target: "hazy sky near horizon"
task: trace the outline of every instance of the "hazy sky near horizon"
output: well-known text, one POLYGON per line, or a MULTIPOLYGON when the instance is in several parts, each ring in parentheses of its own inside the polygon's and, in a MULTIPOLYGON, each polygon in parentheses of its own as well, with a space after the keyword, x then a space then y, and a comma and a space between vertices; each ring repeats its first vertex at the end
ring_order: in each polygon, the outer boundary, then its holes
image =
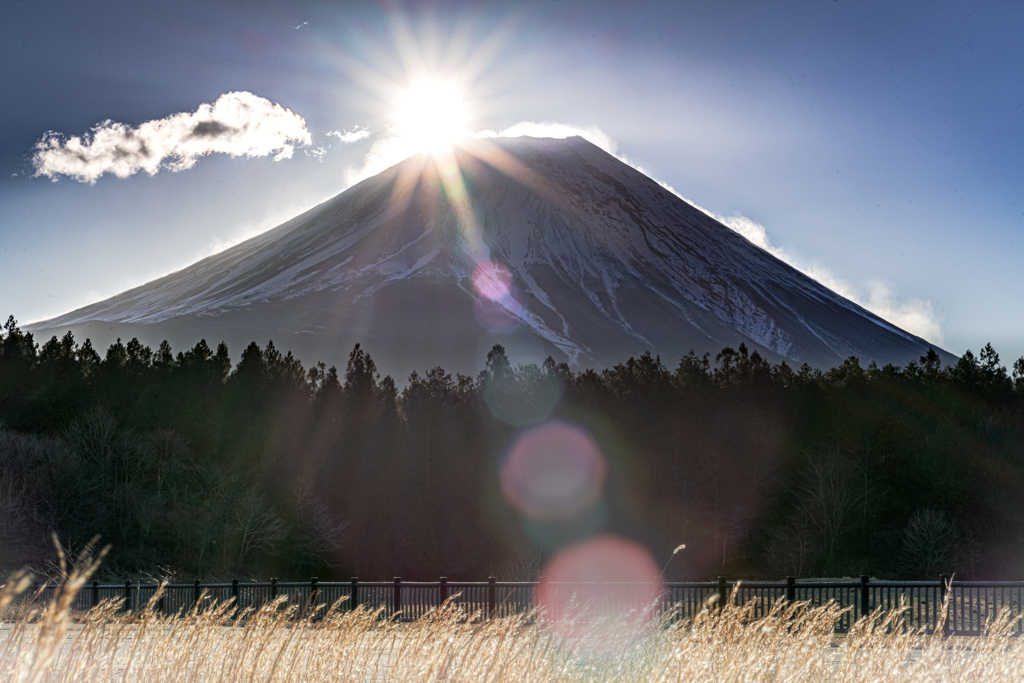
POLYGON ((471 130, 503 130, 521 122, 558 123, 591 131, 624 158, 695 203, 771 246, 787 260, 869 307, 900 320, 955 354, 992 342, 1007 364, 1024 352, 1024 5, 1018 2, 618 2, 414 3, 272 2, 35 2, 5 2, 0 18, 0 313, 26 323, 49 318, 162 276, 271 227, 346 189, 393 129, 394 94, 426 74, 440 80, 459 77, 471 130), (85 158, 65 151, 69 137, 85 135, 106 120, 93 136, 145 142, 136 155, 85 158), (241 138, 207 126, 202 136, 186 134, 213 104, 249 127, 241 138))

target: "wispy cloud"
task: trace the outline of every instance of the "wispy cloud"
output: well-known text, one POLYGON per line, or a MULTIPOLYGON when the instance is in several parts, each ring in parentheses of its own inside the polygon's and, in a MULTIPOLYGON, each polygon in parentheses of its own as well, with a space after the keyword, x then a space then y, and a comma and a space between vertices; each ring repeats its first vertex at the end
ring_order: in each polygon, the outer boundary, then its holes
POLYGON ((342 131, 338 130, 326 132, 324 135, 336 137, 340 142, 348 144, 354 143, 370 137, 372 132, 369 128, 356 126, 352 131, 342 131))
POLYGON ((743 215, 723 216, 710 211, 685 198, 669 186, 664 186, 689 203, 746 238, 752 243, 799 270, 828 288, 908 332, 940 345, 945 340, 941 324, 930 301, 913 298, 901 301, 896 296, 889 285, 879 280, 870 280, 861 285, 853 284, 834 275, 826 268, 818 263, 804 264, 791 257, 784 249, 773 244, 764 226, 743 215))
POLYGON ((789 255, 781 248, 772 243, 765 227, 749 218, 738 213, 731 216, 726 216, 715 213, 701 206, 685 197, 671 186, 663 182, 658 181, 660 185, 704 213, 738 233, 757 246, 771 254, 810 275, 806 270, 795 265, 789 255))
POLYGON ((213 153, 252 157, 274 155, 274 161, 291 158, 296 144, 309 144, 312 140, 303 118, 277 104, 248 92, 231 92, 223 95, 212 104, 203 104, 193 113, 177 113, 166 118, 146 122, 135 128, 122 123, 104 121, 82 136, 67 137, 52 131, 37 142, 32 159, 37 175, 56 179, 62 175, 84 182, 93 183, 106 172, 121 178, 127 178, 142 170, 153 176, 162 168, 178 171, 191 168, 201 156, 213 153))
POLYGON ((317 159, 318 162, 322 163, 324 158, 325 157, 330 146, 319 145, 315 147, 307 148, 303 150, 306 155, 317 159))
POLYGON ((943 344, 944 334, 939 320, 930 301, 914 298, 899 300, 889 285, 879 280, 870 280, 862 285, 855 285, 835 276, 825 268, 816 263, 801 270, 834 291, 878 315, 902 329, 936 344, 943 344))
MULTIPOLYGON (((608 135, 596 127, 588 127, 556 122, 533 122, 523 121, 501 131, 485 130, 475 133, 470 137, 481 138, 529 136, 563 139, 574 136, 580 136, 612 154, 616 154, 618 147, 615 141, 608 135)), ((375 141, 365 155, 360 165, 351 167, 347 174, 347 181, 351 185, 374 175, 400 162, 419 151, 416 145, 390 130, 386 130, 375 141)), ((377 133, 366 128, 358 128, 343 135, 337 130, 326 134, 336 136, 344 142, 353 142, 367 138, 377 133)))
POLYGON ((594 126, 581 126, 556 122, 543 122, 523 121, 497 132, 489 130, 479 132, 473 137, 518 137, 523 136, 562 139, 575 136, 582 137, 612 155, 617 155, 618 145, 612 137, 594 126))

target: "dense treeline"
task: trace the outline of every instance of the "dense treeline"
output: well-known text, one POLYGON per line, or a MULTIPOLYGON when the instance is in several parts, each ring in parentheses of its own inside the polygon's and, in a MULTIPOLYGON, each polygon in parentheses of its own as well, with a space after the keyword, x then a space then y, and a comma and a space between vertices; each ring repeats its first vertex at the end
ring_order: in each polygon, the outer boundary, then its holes
POLYGON ((575 372, 563 363, 512 366, 501 347, 493 348, 479 376, 450 375, 440 367, 409 377, 403 389, 379 373, 367 351, 356 345, 343 374, 322 364, 309 368, 272 345, 249 344, 234 366, 225 344, 213 349, 204 341, 176 354, 165 341, 155 351, 135 341, 114 343, 103 354, 68 335, 39 344, 11 318, 0 336, 0 570, 27 564, 46 570, 50 530, 74 553, 97 534, 114 547, 104 570, 111 576, 378 578, 530 577, 559 546, 604 530, 642 541, 662 562, 679 542, 688 547, 669 567, 669 577, 819 575, 932 576, 947 570, 962 576, 1021 577, 1024 567, 1024 357, 1008 371, 990 345, 944 368, 934 351, 904 367, 863 367, 854 357, 828 372, 770 364, 744 347, 723 349, 714 359, 688 354, 672 369, 648 353, 607 370, 575 372), (603 497, 572 520, 529 521, 508 505, 498 479, 503 456, 522 429, 556 418, 587 431, 600 446, 609 467, 603 497))

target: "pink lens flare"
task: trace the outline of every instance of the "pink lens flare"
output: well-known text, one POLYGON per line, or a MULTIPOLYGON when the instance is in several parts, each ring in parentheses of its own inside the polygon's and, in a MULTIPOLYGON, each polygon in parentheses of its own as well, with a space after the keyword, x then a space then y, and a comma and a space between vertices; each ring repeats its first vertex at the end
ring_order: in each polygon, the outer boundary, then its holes
POLYGON ((518 437, 505 457, 501 470, 501 482, 505 498, 523 514, 534 520, 563 520, 572 519, 596 502, 601 494, 607 473, 606 462, 596 442, 585 432, 577 427, 559 420, 552 420, 525 431, 518 437))
POLYGON ((475 270, 472 277, 474 285, 480 294, 493 301, 499 300, 509 295, 511 288, 512 280, 511 275, 506 267, 499 263, 488 261, 479 265, 475 270))
POLYGON ((474 308, 474 313, 476 321, 486 330, 492 333, 507 334, 512 332, 519 327, 521 320, 516 313, 521 310, 517 303, 508 296, 500 300, 492 300, 485 296, 476 297, 474 308))
POLYGON ((651 631, 657 620, 657 606, 663 589, 658 568, 649 552, 640 544, 607 533, 566 549, 548 563, 537 591, 537 604, 542 608, 543 622, 565 645, 595 652, 620 652, 635 646, 651 631))

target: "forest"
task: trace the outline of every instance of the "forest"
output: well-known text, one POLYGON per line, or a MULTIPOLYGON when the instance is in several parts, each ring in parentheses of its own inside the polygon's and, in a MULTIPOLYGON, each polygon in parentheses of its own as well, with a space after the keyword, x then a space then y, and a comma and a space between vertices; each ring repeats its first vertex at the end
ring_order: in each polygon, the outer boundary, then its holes
POLYGON ((991 344, 944 367, 934 351, 903 367, 864 365, 854 356, 829 371, 769 363, 743 345, 701 357, 692 352, 672 366, 647 353, 604 370, 575 371, 564 363, 512 364, 501 346, 494 346, 478 376, 452 375, 437 367, 413 374, 401 385, 379 372, 368 350, 356 344, 343 371, 320 363, 308 368, 275 345, 251 343, 235 363, 224 343, 212 348, 205 340, 177 353, 165 341, 155 350, 134 339, 100 351, 70 335, 39 343, 11 317, 0 334, 0 574, 28 566, 45 576, 56 562, 53 535, 71 556, 97 537, 111 546, 100 579, 364 579, 533 579, 556 549, 605 531, 639 541, 663 564, 680 543, 688 547, 668 565, 666 579, 815 577, 869 575, 885 578, 1024 578, 1024 357, 1005 367, 991 344), (501 466, 518 435, 555 420, 591 436, 608 466, 601 494, 571 518, 533 519, 516 509, 502 489, 501 466))

